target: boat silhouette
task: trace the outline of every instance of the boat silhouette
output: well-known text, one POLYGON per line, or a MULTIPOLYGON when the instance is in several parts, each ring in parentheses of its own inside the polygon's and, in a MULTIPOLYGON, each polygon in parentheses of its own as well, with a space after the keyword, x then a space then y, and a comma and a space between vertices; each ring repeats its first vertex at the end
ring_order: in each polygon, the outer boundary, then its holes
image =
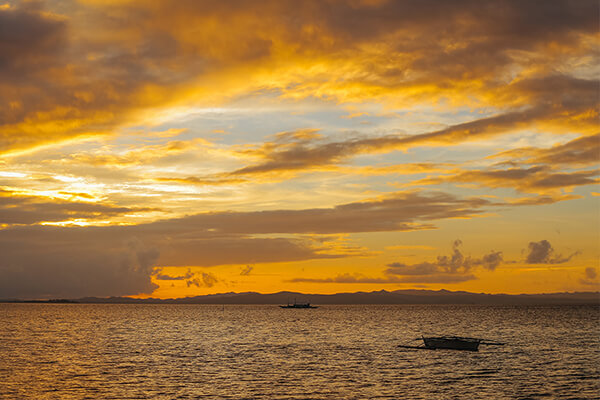
POLYGON ((295 298, 293 303, 288 302, 286 305, 281 305, 278 307, 283 308, 304 308, 302 309, 311 308, 318 308, 318 306, 314 306, 309 303, 311 302, 299 302, 301 303, 296 302, 296 300, 295 298))
POLYGON ((399 345, 398 347, 406 348, 423 349, 435 350, 436 349, 450 349, 455 350, 478 351, 479 345, 504 345, 504 343, 491 341, 486 339, 445 335, 447 336, 433 336, 427 337, 423 336, 414 340, 423 340, 424 346, 415 346, 399 345))

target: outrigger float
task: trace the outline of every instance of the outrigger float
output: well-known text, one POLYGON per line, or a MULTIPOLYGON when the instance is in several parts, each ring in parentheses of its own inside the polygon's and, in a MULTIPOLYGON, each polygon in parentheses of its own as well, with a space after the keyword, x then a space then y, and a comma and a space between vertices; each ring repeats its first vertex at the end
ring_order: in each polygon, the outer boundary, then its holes
POLYGON ((498 346, 503 345, 506 343, 490 341, 486 339, 454 336, 445 336, 427 337, 423 336, 414 340, 423 340, 423 346, 397 345, 401 348, 420 349, 434 350, 439 349, 466 350, 467 351, 478 351, 479 345, 494 345, 498 346))

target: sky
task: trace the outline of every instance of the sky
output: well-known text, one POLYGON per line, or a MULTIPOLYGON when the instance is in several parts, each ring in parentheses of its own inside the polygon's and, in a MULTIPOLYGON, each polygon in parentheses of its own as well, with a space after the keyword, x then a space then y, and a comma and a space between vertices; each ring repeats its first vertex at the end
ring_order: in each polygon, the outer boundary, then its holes
POLYGON ((314 1, 70 0, 0 1, 0 298, 74 298, 88 296, 182 297, 227 292, 278 292, 331 293, 399 289, 459 290, 490 293, 538 293, 600 290, 600 244, 599 5, 597 0, 561 1, 324 0, 314 1))

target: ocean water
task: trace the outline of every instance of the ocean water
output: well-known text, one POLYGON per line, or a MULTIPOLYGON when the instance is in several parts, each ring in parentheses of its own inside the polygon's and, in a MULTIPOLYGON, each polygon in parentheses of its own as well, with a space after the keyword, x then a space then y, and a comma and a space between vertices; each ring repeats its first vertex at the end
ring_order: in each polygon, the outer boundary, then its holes
POLYGON ((273 305, 174 305, 0 304, 0 399, 555 399, 600 399, 600 311, 598 307, 553 306, 533 307, 497 306, 329 305, 314 309, 282 309, 273 305), (479 352, 401 349, 398 344, 420 344, 411 340, 423 334, 449 334, 480 337, 507 342, 506 346, 481 346, 479 352))

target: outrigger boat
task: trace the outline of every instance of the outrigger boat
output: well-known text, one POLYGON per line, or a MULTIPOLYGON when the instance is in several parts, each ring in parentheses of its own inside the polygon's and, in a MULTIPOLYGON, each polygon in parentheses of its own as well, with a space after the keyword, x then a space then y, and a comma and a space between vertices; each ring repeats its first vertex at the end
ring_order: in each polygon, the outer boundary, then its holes
POLYGON ((462 350, 477 351, 479 346, 481 342, 481 339, 473 338, 469 338, 453 336, 442 336, 440 337, 422 337, 425 347, 432 349, 449 349, 462 350))
POLYGON ((420 349, 427 349, 431 350, 440 349, 465 350, 470 351, 478 351, 479 345, 504 345, 504 343, 490 341, 485 339, 465 337, 455 336, 444 336, 428 337, 422 336, 422 337, 414 340, 423 340, 424 344, 423 346, 414 346, 400 345, 397 347, 420 349))
POLYGON ((294 303, 291 303, 288 301, 287 305, 281 305, 278 307, 283 308, 304 308, 302 309, 309 308, 318 308, 318 306, 314 306, 309 303, 311 302, 300 303, 296 302, 295 298, 294 301, 294 303))

